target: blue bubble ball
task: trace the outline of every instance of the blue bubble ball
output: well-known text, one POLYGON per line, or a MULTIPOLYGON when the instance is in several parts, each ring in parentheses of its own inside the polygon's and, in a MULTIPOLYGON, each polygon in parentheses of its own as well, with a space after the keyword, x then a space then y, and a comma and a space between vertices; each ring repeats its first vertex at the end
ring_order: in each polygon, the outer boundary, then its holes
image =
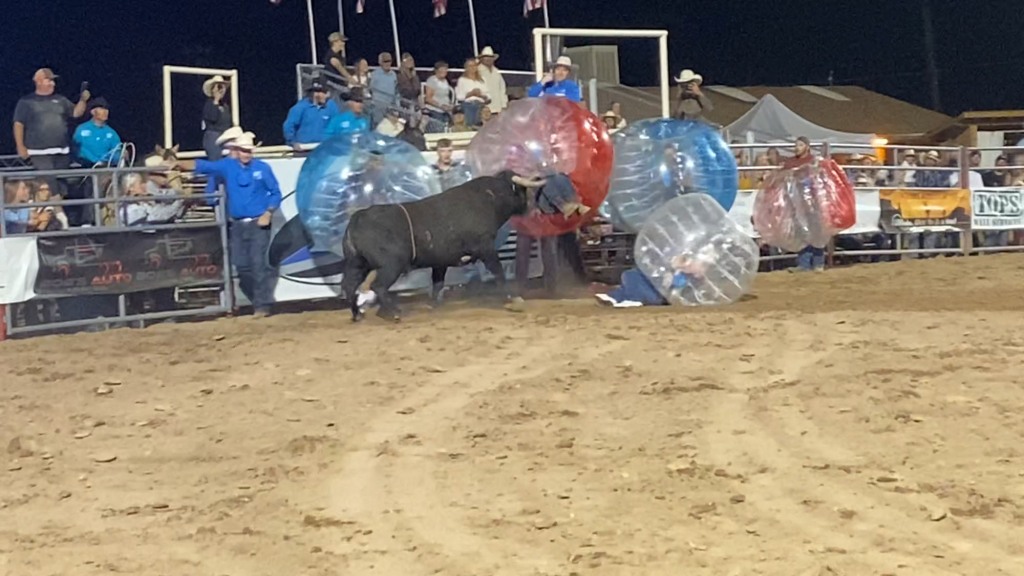
POLYGON ((336 136, 321 143, 308 156, 302 166, 296 186, 296 201, 300 219, 313 240, 313 250, 343 254, 342 242, 350 217, 355 211, 377 204, 391 204, 418 200, 437 194, 441 191, 440 181, 434 169, 414 146, 402 140, 375 133, 357 133, 336 136))
POLYGON ((601 212, 609 217, 615 227, 628 232, 637 233, 651 214, 667 202, 683 194, 697 192, 709 195, 727 212, 732 207, 738 191, 739 179, 735 157, 720 133, 708 124, 698 121, 659 118, 639 121, 613 134, 614 162, 608 196, 601 212))

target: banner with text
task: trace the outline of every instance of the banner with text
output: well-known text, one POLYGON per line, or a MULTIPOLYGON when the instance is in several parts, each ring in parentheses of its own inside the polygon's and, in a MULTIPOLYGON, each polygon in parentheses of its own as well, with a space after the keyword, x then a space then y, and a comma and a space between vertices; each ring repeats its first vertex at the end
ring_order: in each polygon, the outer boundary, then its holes
POLYGON ((971 192, 967 189, 898 189, 894 190, 881 190, 879 194, 881 217, 881 227, 885 233, 914 233, 932 229, 946 229, 969 230, 971 225, 971 192))
POLYGON ((972 228, 976 230, 996 230, 1019 229, 1024 228, 1024 189, 1018 188, 985 188, 972 190, 972 228))
POLYGON ((219 229, 212 227, 181 230, 116 232, 45 238, 37 238, 39 265, 34 292, 40 296, 51 295, 113 294, 183 286, 192 284, 214 282, 222 279, 224 258, 219 229))

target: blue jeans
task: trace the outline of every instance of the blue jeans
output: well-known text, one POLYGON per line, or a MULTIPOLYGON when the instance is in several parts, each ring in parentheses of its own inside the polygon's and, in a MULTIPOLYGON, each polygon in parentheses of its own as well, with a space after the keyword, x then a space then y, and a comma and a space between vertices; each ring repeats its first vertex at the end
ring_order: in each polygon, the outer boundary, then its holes
POLYGON ((481 119, 481 112, 484 104, 480 102, 470 101, 464 101, 458 104, 462 108, 465 118, 466 125, 473 127, 480 125, 481 119))
POLYGON ((261 228, 255 219, 250 221, 232 220, 229 226, 230 260, 237 272, 241 291, 252 303, 255 310, 269 312, 274 300, 274 291, 277 279, 277 271, 268 263, 268 253, 271 237, 271 228, 261 228))
POLYGON ((607 294, 618 302, 629 301, 639 302, 645 305, 666 305, 667 302, 642 272, 637 269, 625 270, 621 275, 621 285, 607 294))
POLYGON ((819 268, 824 268, 825 262, 824 256, 825 252, 823 248, 818 248, 811 246, 805 246, 798 254, 797 263, 798 268, 802 270, 809 270, 819 268))

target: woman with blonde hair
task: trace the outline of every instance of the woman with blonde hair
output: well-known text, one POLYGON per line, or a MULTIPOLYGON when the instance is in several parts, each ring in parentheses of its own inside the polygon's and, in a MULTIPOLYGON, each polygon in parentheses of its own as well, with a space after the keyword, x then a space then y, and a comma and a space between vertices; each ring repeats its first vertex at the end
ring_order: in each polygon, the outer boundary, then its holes
POLYGON ((456 98, 465 114, 466 124, 472 127, 476 127, 480 124, 481 116, 481 109, 490 102, 486 84, 479 70, 479 62, 474 58, 466 58, 464 66, 464 72, 457 81, 455 89, 456 98))

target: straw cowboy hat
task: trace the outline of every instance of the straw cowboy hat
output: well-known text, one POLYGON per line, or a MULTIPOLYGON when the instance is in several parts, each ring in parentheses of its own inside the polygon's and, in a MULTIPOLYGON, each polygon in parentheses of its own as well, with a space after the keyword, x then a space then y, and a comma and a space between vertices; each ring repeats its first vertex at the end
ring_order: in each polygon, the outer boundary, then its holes
POLYGON ((488 57, 493 57, 496 61, 499 57, 499 54, 494 52, 493 48, 490 46, 485 46, 483 50, 476 56, 479 58, 488 57))
POLYGON ((937 151, 933 150, 929 150, 926 154, 926 157, 935 160, 940 160, 940 155, 937 151))
POLYGON ((681 71, 679 76, 674 79, 678 83, 683 84, 691 82, 695 82, 699 85, 702 84, 703 79, 700 74, 696 74, 693 70, 689 69, 685 69, 681 71))
POLYGON ((171 167, 170 163, 163 158, 158 153, 144 158, 144 167, 153 169, 160 168, 163 170, 151 170, 155 172, 170 171, 171 167))
POLYGON ((255 135, 251 132, 246 132, 228 144, 229 147, 250 151, 262 145, 262 142, 255 142, 255 135))
POLYGON ((226 130, 216 139, 215 143, 219 146, 223 145, 227 142, 237 139, 244 134, 243 129, 239 126, 232 126, 226 130))
POLYGON ((230 83, 221 75, 216 75, 204 81, 202 88, 203 93, 208 97, 212 97, 212 90, 214 85, 221 84, 226 84, 230 83))
POLYGON ((562 55, 558 57, 554 65, 555 67, 562 66, 566 67, 571 69, 573 65, 570 57, 562 55))
POLYGON ((605 119, 609 118, 617 120, 618 119, 618 115, 613 111, 611 110, 607 110, 600 118, 605 119))

